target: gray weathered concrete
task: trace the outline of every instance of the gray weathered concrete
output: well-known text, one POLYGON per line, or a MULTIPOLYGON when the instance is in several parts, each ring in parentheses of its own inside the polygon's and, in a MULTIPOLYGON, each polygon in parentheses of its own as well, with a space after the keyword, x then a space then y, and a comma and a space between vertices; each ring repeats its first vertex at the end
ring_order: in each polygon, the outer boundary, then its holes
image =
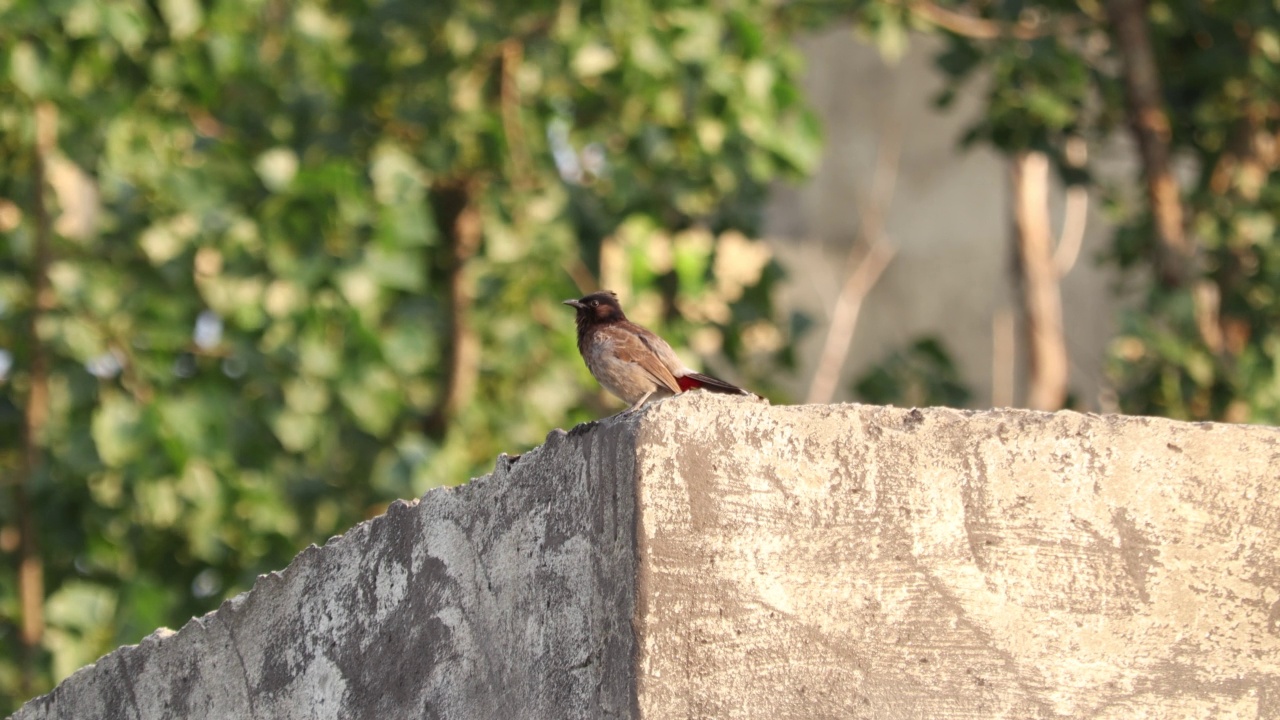
POLYGON ((975 413, 854 406, 771 407, 746 399, 693 393, 651 406, 643 413, 549 436, 548 444, 464 488, 434 491, 299 557, 291 566, 210 615, 107 656, 20 711, 20 718, 603 718, 1278 718, 1280 712, 1280 429, 1186 424, 1154 419, 1001 411, 975 413))
POLYGON ((415 503, 395 503, 387 513, 318 548, 307 548, 284 572, 261 577, 253 589, 176 632, 158 631, 138 645, 120 649, 70 677, 48 695, 26 704, 16 719, 319 718, 606 718, 633 715, 634 679, 627 672, 633 652, 631 620, 634 594, 633 430, 619 425, 570 438, 556 430, 545 445, 512 463, 503 457, 494 474, 461 487, 432 491, 415 503))

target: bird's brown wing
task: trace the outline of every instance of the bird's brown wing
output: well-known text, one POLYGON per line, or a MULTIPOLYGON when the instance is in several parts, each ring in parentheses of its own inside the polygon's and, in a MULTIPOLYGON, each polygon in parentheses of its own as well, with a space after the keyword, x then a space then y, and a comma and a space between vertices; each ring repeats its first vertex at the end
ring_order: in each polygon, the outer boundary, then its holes
POLYGON ((682 391, 672 372, 663 361, 660 348, 656 352, 652 345, 655 341, 672 353, 666 343, 645 329, 630 323, 620 323, 606 328, 601 331, 609 339, 613 354, 620 360, 636 364, 650 375, 660 385, 665 387, 675 395, 682 391))

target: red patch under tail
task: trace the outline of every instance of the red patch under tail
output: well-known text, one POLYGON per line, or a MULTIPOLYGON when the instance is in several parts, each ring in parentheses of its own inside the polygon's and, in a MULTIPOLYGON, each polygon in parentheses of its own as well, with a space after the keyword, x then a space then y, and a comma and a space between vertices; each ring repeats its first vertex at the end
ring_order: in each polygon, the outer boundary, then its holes
POLYGON ((682 392, 697 388, 701 388, 709 391, 733 394, 750 394, 740 388, 719 379, 697 373, 692 373, 675 378, 682 392))
POLYGON ((682 392, 702 386, 697 381, 687 376, 683 376, 675 378, 682 392))

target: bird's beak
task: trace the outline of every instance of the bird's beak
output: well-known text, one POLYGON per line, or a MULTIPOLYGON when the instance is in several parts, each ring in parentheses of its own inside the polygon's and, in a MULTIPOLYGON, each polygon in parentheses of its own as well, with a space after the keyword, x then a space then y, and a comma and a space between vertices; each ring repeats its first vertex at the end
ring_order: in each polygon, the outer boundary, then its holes
POLYGON ((577 309, 582 309, 583 307, 582 303, 579 300, 573 299, 563 301, 563 304, 573 307, 577 309))

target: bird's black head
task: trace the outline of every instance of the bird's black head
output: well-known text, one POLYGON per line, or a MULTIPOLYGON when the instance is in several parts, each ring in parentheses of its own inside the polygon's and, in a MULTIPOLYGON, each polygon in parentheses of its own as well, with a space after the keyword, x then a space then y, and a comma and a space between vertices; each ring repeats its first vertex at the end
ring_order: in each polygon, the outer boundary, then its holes
POLYGON ((579 326, 591 324, 602 324, 621 321, 626 319, 618 301, 616 294, 610 291, 602 291, 587 295, 577 300, 566 300, 563 304, 576 308, 576 319, 579 326))

